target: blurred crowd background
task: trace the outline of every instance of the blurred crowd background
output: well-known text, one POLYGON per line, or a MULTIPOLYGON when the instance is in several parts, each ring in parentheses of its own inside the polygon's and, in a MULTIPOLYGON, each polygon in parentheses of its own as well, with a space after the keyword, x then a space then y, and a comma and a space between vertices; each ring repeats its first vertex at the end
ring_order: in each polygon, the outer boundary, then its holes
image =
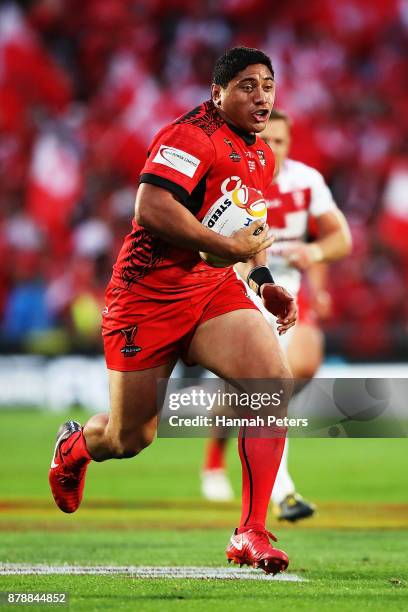
POLYGON ((408 339, 408 0, 286 0, 85 0, 42 0, 34 2, 0 4, 0 352, 43 352, 47 354, 101 350, 99 325, 105 286, 124 236, 129 231, 138 179, 150 140, 160 127, 208 97, 214 60, 229 47, 239 44, 261 48, 273 58, 278 90, 277 106, 289 113, 293 121, 292 157, 320 169, 351 226, 354 242, 353 255, 331 268, 329 288, 333 299, 333 316, 325 324, 328 352, 354 360, 401 360, 407 357, 408 339))

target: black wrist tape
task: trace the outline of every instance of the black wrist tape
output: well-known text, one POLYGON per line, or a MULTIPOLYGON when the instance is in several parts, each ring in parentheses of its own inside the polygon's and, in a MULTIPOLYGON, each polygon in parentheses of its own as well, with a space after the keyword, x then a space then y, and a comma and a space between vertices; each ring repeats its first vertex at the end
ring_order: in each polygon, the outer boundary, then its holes
POLYGON ((247 278, 247 282, 249 286, 253 289, 258 296, 261 296, 260 291, 262 285, 266 283, 274 284, 274 280, 270 271, 268 267, 264 266, 256 266, 250 271, 247 278))

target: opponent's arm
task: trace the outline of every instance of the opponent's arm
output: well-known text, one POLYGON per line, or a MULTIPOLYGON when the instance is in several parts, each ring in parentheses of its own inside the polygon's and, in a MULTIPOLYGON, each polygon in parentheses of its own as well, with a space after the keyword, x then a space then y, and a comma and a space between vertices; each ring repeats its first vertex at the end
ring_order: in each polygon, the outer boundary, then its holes
POLYGON ((316 222, 318 229, 318 239, 309 246, 320 249, 321 257, 318 261, 328 263, 344 257, 351 253, 352 243, 350 230, 346 220, 342 212, 338 208, 334 211, 328 212, 316 217, 316 222))
POLYGON ((346 219, 340 210, 336 209, 325 213, 315 218, 318 230, 318 239, 310 243, 295 242, 291 245, 287 246, 282 254, 292 266, 301 270, 305 270, 315 263, 324 262, 328 263, 336 260, 348 255, 351 251, 352 244, 350 231, 346 219))
POLYGON ((254 235, 255 230, 262 227, 264 223, 260 220, 237 232, 231 237, 222 236, 202 225, 186 207, 176 200, 172 193, 162 188, 144 182, 139 188, 136 199, 135 208, 135 218, 138 224, 147 229, 164 240, 182 248, 198 251, 204 251, 232 261, 244 261, 272 245, 272 239, 267 236, 267 229, 265 226, 258 235, 254 235))
POLYGON ((327 288, 328 284, 329 266, 324 263, 319 263, 312 266, 306 271, 311 305, 314 312, 315 312, 319 319, 324 320, 328 319, 332 314, 332 299, 330 293, 327 288))

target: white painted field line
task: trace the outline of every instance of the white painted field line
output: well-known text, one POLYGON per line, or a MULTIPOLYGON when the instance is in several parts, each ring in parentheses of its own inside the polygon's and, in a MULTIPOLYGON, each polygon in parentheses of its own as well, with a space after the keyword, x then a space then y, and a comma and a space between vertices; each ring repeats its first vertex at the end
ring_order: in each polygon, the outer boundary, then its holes
POLYGON ((305 579, 294 574, 285 573, 274 576, 265 574, 259 570, 250 568, 238 569, 227 567, 196 567, 192 566, 174 567, 140 566, 111 566, 107 565, 93 566, 65 565, 29 564, 7 563, 1 563, 0 568, 0 575, 110 575, 114 574, 125 575, 135 578, 147 578, 152 579, 167 578, 212 579, 235 580, 261 580, 295 582, 305 582, 305 579))

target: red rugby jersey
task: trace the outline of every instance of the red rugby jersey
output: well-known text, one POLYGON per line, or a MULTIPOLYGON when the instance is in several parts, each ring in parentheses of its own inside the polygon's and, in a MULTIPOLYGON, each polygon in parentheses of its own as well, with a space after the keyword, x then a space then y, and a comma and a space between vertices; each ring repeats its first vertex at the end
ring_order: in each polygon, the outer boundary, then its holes
MULTIPOLYGON (((212 204, 216 202, 222 195, 242 185, 264 191, 272 180, 274 168, 274 157, 269 147, 260 139, 228 124, 222 119, 212 101, 207 101, 160 130, 149 147, 148 157, 140 177, 140 183, 148 183, 168 190, 201 221, 212 204)), ((232 268, 214 268, 203 262, 197 252, 177 247, 161 239, 139 225, 133 219, 132 230, 126 237, 113 270, 112 282, 118 286, 124 287, 150 297, 158 297, 171 300, 175 295, 217 283, 228 274, 233 274, 232 268)))

